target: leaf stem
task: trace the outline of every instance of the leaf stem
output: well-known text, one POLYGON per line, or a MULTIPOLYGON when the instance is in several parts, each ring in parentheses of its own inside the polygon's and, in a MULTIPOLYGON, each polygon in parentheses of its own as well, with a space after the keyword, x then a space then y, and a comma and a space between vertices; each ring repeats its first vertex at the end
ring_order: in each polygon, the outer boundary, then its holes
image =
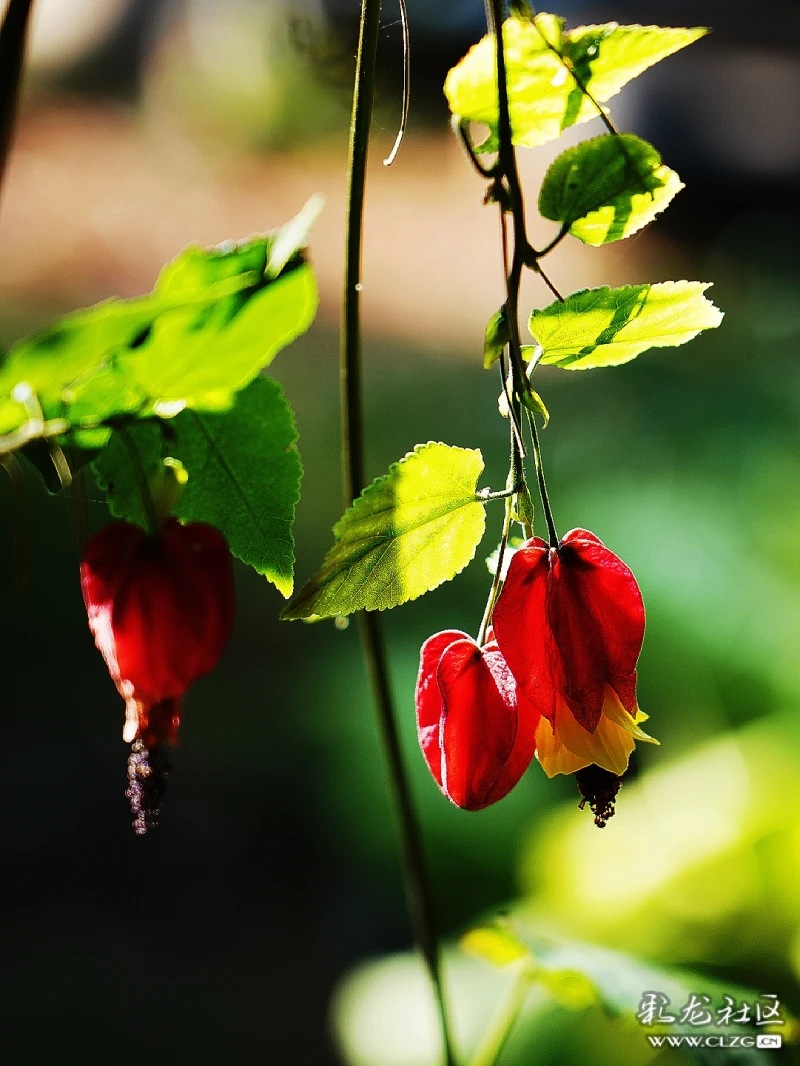
POLYGON ((470 1062, 470 1066, 494 1066, 500 1055, 516 1022, 530 992, 532 975, 530 963, 526 960, 517 973, 505 1001, 501 1005, 484 1038, 470 1062))
POLYGON ((29 20, 33 0, 10 0, 0 30, 0 189, 3 182, 17 109, 20 82, 22 73, 29 20))
MULTIPOLYGON (((344 298, 340 369, 344 502, 348 507, 364 486, 364 430, 362 372, 361 304, 362 239, 366 173, 382 0, 362 0, 358 53, 350 141, 344 298)), ((427 966, 439 1014, 446 1066, 456 1066, 450 1034, 441 971, 441 962, 434 903, 419 824, 404 763, 397 726, 385 644, 379 615, 360 611, 358 618, 359 631, 383 742, 400 829, 408 906, 415 937, 427 966)))
POLYGON ((533 446, 534 459, 539 490, 548 531, 550 548, 558 548, 559 540, 552 513, 545 478, 541 454, 541 447, 538 432, 533 413, 526 408, 533 446))
POLYGON ((504 518, 498 555, 497 565, 486 606, 477 637, 477 643, 481 648, 484 644, 486 636, 495 604, 497 599, 502 581, 503 562, 507 546, 512 519, 513 501, 511 496, 506 501, 504 518))
POLYGON ((491 490, 476 494, 476 501, 483 503, 500 499, 506 499, 512 497, 520 492, 523 487, 520 485, 514 485, 513 487, 500 491, 491 492, 491 490))

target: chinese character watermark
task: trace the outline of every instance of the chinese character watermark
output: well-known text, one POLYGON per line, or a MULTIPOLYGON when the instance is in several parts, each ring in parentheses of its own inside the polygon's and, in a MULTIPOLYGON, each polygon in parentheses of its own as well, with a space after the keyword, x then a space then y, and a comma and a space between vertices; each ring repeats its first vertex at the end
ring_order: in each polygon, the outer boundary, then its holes
POLYGON ((716 1008, 709 995, 691 993, 686 1003, 680 1008, 670 1010, 671 1000, 664 992, 647 990, 643 993, 636 1016, 641 1025, 647 1026, 676 1024, 698 1028, 712 1026, 718 1027, 739 1026, 777 1026, 786 1024, 781 1014, 781 1004, 776 994, 761 994, 757 1001, 737 1000, 728 994, 722 995, 723 1003, 716 1008))

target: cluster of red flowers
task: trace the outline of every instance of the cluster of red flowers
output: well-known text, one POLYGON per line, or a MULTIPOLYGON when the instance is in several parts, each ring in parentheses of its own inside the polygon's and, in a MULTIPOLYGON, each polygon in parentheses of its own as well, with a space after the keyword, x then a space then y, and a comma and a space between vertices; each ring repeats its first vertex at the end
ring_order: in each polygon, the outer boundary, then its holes
POLYGON ((636 664, 644 636, 645 616, 641 595, 632 571, 591 532, 575 528, 554 548, 534 537, 513 555, 483 646, 459 630, 434 634, 423 646, 416 695, 418 736, 425 759, 442 792, 461 808, 477 811, 499 800, 511 791, 536 755, 547 775, 577 772, 584 799, 589 801, 601 826, 613 811, 613 799, 636 740, 652 740, 639 726, 646 716, 638 709, 636 694, 636 664))
MULTIPOLYGON (((461 631, 438 632, 423 645, 416 697, 418 735, 423 754, 441 791, 460 808, 479 811, 507 795, 536 756, 548 776, 576 772, 582 792, 602 826, 613 811, 613 800, 636 739, 651 740, 639 725, 645 719, 636 700, 636 665, 644 634, 644 607, 632 571, 592 534, 579 528, 567 534, 555 549, 534 537, 513 555, 483 646, 461 631)), ((91 631, 127 708, 123 738, 132 745, 128 791, 138 833, 154 825, 169 766, 163 745, 177 745, 182 698, 192 682, 215 668, 235 622, 231 556, 224 536, 210 526, 167 519, 155 536, 125 522, 106 526, 90 540, 80 571, 91 631)))

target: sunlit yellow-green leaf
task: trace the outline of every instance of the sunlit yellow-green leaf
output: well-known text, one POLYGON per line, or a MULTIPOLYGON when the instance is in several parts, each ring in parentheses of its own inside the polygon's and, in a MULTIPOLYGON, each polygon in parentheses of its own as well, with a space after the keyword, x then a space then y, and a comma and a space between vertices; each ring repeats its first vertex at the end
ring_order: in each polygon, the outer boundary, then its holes
POLYGON ((609 135, 591 139, 565 151, 553 162, 546 175, 540 192, 539 209, 543 216, 559 223, 574 236, 588 244, 597 246, 627 237, 640 230, 662 211, 684 186, 677 174, 662 163, 660 155, 652 145, 631 134, 609 135))
POLYGON ((314 276, 304 257, 304 242, 318 206, 314 200, 298 217, 274 233, 212 248, 189 247, 163 269, 151 294, 132 300, 112 300, 69 315, 42 332, 20 341, 0 361, 0 451, 9 451, 39 437, 65 436, 70 443, 85 445, 85 432, 93 432, 93 446, 101 446, 111 433, 108 424, 122 417, 173 417, 184 409, 219 411, 231 408, 236 393, 247 386, 281 349, 303 332, 313 319, 318 304, 314 276))
POLYGON ((703 330, 718 327, 724 315, 703 294, 711 283, 679 281, 630 286, 614 289, 606 287, 577 291, 568 297, 530 315, 529 329, 543 350, 540 363, 576 370, 619 365, 654 347, 671 347, 685 344, 703 330))
POLYGON ((530 953, 527 947, 523 944, 510 932, 498 926, 488 926, 471 929, 461 938, 460 945, 462 949, 471 954, 476 955, 497 966, 503 966, 523 958, 529 957, 530 953))
POLYGON ((320 569, 283 612, 288 619, 346 615, 358 610, 383 610, 416 598, 455 576, 469 563, 483 534, 485 522, 484 507, 476 496, 477 480, 484 468, 480 451, 432 442, 419 446, 367 487, 334 527, 335 542, 320 569))
MULTIPOLYGON (((532 20, 511 17, 503 24, 503 32, 513 141, 520 146, 535 147, 558 137, 568 126, 597 117, 599 108, 584 92, 585 88, 599 105, 611 98, 627 83, 649 67, 704 35, 707 29, 608 24, 582 27, 566 32, 560 19, 542 12, 532 20)), ((498 111, 494 39, 486 35, 449 73, 444 88, 452 112, 463 119, 488 125, 490 134, 478 151, 496 151, 498 111)))

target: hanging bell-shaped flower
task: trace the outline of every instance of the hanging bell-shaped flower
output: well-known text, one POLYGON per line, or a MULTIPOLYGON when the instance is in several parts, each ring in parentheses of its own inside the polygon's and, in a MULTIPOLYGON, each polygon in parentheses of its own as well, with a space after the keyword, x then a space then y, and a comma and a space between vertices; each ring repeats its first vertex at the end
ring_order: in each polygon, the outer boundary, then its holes
POLYGON ((231 556, 224 536, 211 526, 198 523, 183 525, 173 518, 163 522, 156 536, 128 523, 110 523, 89 540, 81 567, 82 588, 91 630, 127 709, 123 738, 128 742, 139 740, 148 749, 162 743, 177 744, 182 698, 192 683, 215 667, 229 639, 234 624, 235 606, 231 556))

